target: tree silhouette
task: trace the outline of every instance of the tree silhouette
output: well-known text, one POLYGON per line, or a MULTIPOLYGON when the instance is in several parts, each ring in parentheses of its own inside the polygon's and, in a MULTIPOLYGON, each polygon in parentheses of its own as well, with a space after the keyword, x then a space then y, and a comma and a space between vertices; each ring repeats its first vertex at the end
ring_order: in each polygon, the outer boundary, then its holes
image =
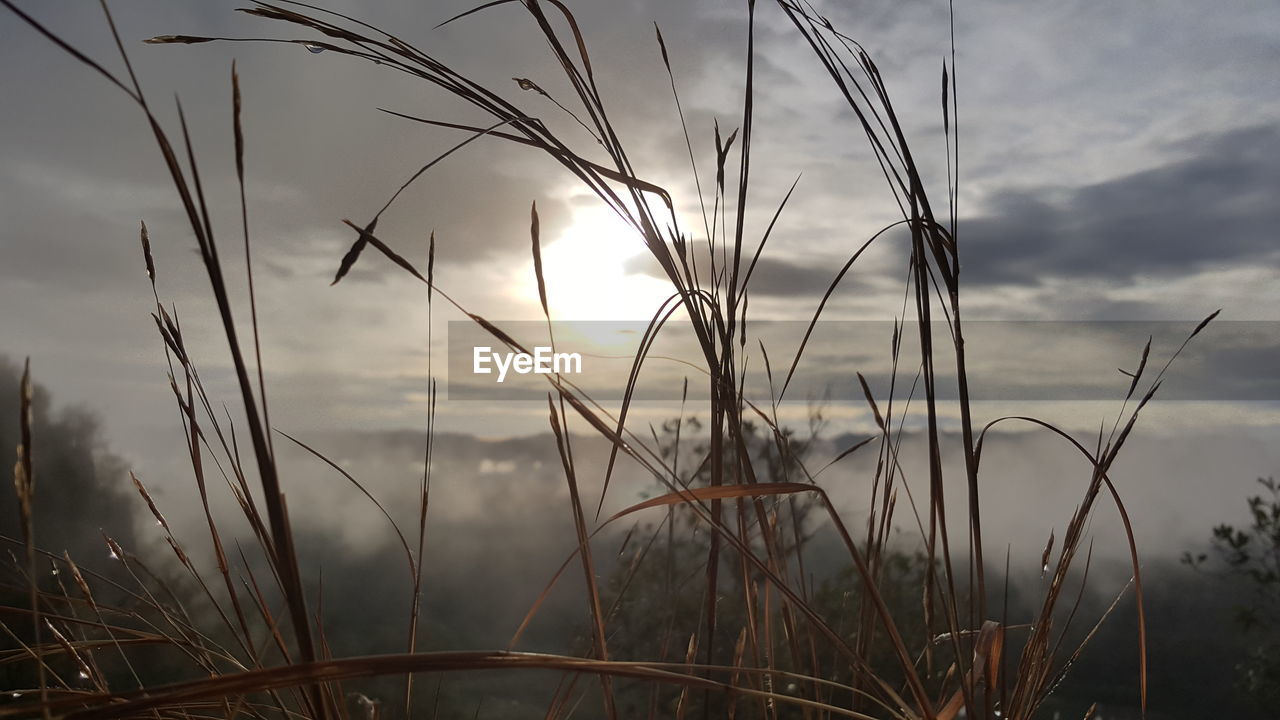
POLYGON ((1210 553, 1184 554, 1184 562, 1196 568, 1212 567, 1243 580, 1250 586, 1249 601, 1235 608, 1236 623, 1249 640, 1246 657, 1238 666, 1240 687, 1263 706, 1271 709, 1280 708, 1280 483, 1270 477, 1257 480, 1264 491, 1247 499, 1251 519, 1247 527, 1239 527, 1225 523, 1213 528, 1210 553))
MULTIPOLYGON (((42 549, 60 555, 65 551, 88 567, 101 566, 110 558, 103 532, 127 548, 133 546, 136 504, 125 463, 105 448, 97 418, 82 408, 53 409, 49 391, 37 384, 33 388, 32 414, 33 460, 36 491, 33 506, 36 545, 42 549)), ((0 461, 8 475, 16 462, 19 433, 19 393, 22 371, 10 361, 0 355, 0 461)), ((21 541, 17 501, 9 478, 6 492, 0 492, 0 535, 21 541)))

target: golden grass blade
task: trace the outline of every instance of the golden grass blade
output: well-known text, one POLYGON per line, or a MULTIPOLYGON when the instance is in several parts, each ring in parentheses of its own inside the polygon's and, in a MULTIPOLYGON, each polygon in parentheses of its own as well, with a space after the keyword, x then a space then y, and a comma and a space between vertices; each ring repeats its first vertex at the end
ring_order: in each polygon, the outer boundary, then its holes
POLYGON ((696 502, 705 500, 768 497, 815 491, 815 486, 807 484, 793 483, 762 483, 749 485, 730 485, 692 488, 680 490, 653 498, 631 506, 618 512, 609 518, 608 522, 612 522, 620 518, 642 510, 658 507, 696 502))
MULTIPOLYGON (((86 695, 52 699, 48 704, 50 710, 69 720, 98 720, 139 715, 154 710, 180 710, 196 703, 271 689, 294 687, 323 680, 335 681, 412 672, 418 673, 431 672, 555 670, 637 680, 728 694, 732 693, 765 698, 780 704, 855 720, 876 720, 872 716, 800 697, 739 687, 680 671, 682 664, 605 661, 550 654, 474 651, 464 651, 355 657, 276 667, 157 687, 146 693, 137 691, 100 695, 86 695)), ((0 718, 21 717, 35 709, 31 703, 0 708, 0 718)), ((742 669, 716 666, 716 670, 729 674, 742 669)))

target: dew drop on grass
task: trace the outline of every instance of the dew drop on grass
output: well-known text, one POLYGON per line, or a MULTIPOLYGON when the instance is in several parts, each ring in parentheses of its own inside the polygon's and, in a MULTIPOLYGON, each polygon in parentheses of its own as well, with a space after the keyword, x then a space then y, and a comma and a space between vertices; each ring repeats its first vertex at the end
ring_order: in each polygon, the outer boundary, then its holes
POLYGON ((310 53, 316 54, 324 52, 325 48, 319 45, 310 43, 303 43, 303 45, 310 53))

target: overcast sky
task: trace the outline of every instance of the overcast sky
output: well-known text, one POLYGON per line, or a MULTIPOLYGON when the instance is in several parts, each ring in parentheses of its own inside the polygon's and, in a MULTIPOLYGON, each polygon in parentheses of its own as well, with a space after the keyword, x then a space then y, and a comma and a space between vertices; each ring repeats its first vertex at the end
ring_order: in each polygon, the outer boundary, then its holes
MULTIPOLYGON (((1216 3, 965 0, 956 4, 955 32, 961 149, 960 229, 966 313, 977 320, 1196 320, 1222 306, 1224 319, 1279 321, 1280 127, 1280 6, 1270 0, 1226 0, 1216 3)), ((423 83, 347 58, 284 44, 143 45, 154 34, 295 35, 289 27, 233 12, 236 2, 133 0, 112 7, 142 82, 166 123, 176 119, 168 98, 183 98, 227 257, 236 257, 238 219, 231 151, 230 64, 237 59, 242 77, 250 203, 267 376, 275 423, 294 431, 420 427, 425 417, 427 304, 422 288, 380 258, 369 256, 336 288, 328 284, 352 236, 341 220, 365 221, 416 168, 462 138, 378 112, 378 107, 450 121, 475 122, 477 113, 423 83)), ((228 363, 190 233, 141 115, 120 93, 8 14, 0 14, 0 305, 0 354, 31 357, 36 375, 62 403, 83 404, 100 414, 115 448, 138 463, 156 462, 155 436, 174 443, 171 399, 137 237, 142 219, 151 227, 162 295, 177 306, 205 377, 229 400, 228 363)), ((492 141, 474 143, 430 172, 382 219, 378 234, 421 265, 431 231, 437 233, 437 282, 470 309, 498 321, 539 318, 528 247, 528 205, 540 207, 552 307, 558 319, 645 320, 665 295, 643 248, 558 166, 529 150, 492 141)), ((801 177, 754 282, 753 312, 761 319, 805 320, 846 256, 897 212, 851 114, 802 40, 775 5, 759 6, 751 229, 757 236, 792 182, 801 177)), ((739 125, 746 33, 744 1, 573 2, 610 110, 640 174, 670 189, 690 229, 701 226, 684 141, 653 32, 656 21, 666 37, 706 189, 714 156, 713 121, 727 132, 739 125)), ((474 3, 326 3, 392 30, 551 122, 565 121, 556 108, 509 79, 528 76, 565 101, 568 93, 525 11, 501 6, 439 30, 432 27, 474 3)), ((838 28, 861 41, 879 64, 936 196, 946 193, 939 75, 949 47, 945 1, 819 3, 838 28)), ((902 300, 903 250, 887 244, 863 260, 826 313, 831 319, 892 319, 902 300)), ((22 2, 23 8, 115 71, 122 69, 96 2, 22 2)), ((440 412, 449 429, 492 436, 546 431, 541 404, 444 403, 440 412)), ((1170 427, 1254 428, 1264 438, 1275 435, 1274 403, 1164 408, 1170 427)), ((444 323, 460 315, 436 306, 435 369, 444 370, 444 323)), ((1088 405, 1061 416, 1094 428, 1101 409, 1088 405)), ((852 409, 832 414, 852 427, 868 420, 852 409)), ((1239 468, 1245 482, 1268 468, 1239 468)))

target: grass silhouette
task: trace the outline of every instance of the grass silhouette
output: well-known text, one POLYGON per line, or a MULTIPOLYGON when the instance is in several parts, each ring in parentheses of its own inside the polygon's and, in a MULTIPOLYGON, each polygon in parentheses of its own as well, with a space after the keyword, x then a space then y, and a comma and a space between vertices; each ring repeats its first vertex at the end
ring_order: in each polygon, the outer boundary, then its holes
MULTIPOLYGON (((81 571, 72 558, 41 556, 30 507, 44 478, 33 478, 29 459, 40 447, 25 425, 16 485, 22 511, 26 606, 5 609, 30 621, 6 661, 30 663, 37 686, 26 701, 0 708, 0 717, 350 717, 343 681, 370 676, 404 676, 404 691, 391 712, 423 716, 429 703, 414 687, 415 673, 551 670, 565 677, 548 704, 547 717, 568 717, 586 697, 594 714, 619 718, 618 682, 637 681, 675 692, 674 707, 649 706, 648 716, 919 718, 1031 718, 1074 662, 1081 646, 1066 643, 1081 597, 1068 594, 1069 578, 1087 579, 1090 554, 1085 532, 1098 502, 1114 502, 1126 527, 1139 612, 1140 701, 1146 706, 1146 671, 1141 572, 1126 509, 1108 473, 1169 365, 1152 372, 1145 350, 1109 433, 1084 441, 1033 417, 1008 417, 978 426, 970 409, 961 298, 958 144, 954 51, 943 69, 941 101, 949 177, 942 202, 927 189, 884 78, 863 46, 799 0, 775 1, 854 115, 902 217, 871 237, 854 240, 847 261, 818 298, 805 338, 782 365, 765 367, 776 395, 754 399, 743 392, 752 276, 791 193, 758 237, 746 219, 752 198, 757 3, 748 1, 744 92, 737 130, 715 133, 715 180, 704 188, 662 32, 656 34, 690 157, 702 227, 684 228, 672 193, 640 176, 603 101, 586 39, 570 9, 558 0, 521 0, 533 35, 545 41, 574 95, 556 99, 530 79, 517 79, 518 87, 550 102, 592 135, 591 142, 572 141, 499 92, 409 42, 351 17, 299 2, 257 2, 242 12, 284 25, 299 37, 223 38, 171 35, 150 42, 175 44, 246 40, 297 44, 379 65, 429 83, 489 117, 476 126, 397 114, 409 121, 457 131, 462 140, 404 181, 378 212, 363 222, 345 221, 355 237, 332 279, 337 284, 359 263, 389 261, 423 283, 427 301, 451 304, 512 351, 530 352, 496 323, 468 310, 463 295, 434 281, 434 237, 426 269, 420 269, 377 232, 379 219, 419 177, 473 142, 495 140, 531 148, 554 160, 638 235, 670 283, 671 295, 648 325, 617 408, 605 408, 564 376, 547 375, 547 414, 569 494, 577 549, 530 610, 511 648, 561 575, 583 574, 591 636, 579 657, 495 649, 419 652, 424 564, 433 552, 426 540, 437 395, 433 374, 417 527, 404 531, 384 508, 406 556, 405 592, 411 599, 403 653, 368 657, 334 657, 302 575, 274 447, 250 262, 247 301, 251 333, 240 332, 221 253, 230 246, 215 232, 185 118, 173 130, 159 121, 120 44, 127 75, 114 75, 6 0, 0 4, 132 98, 146 118, 197 243, 233 365, 246 425, 237 433, 207 394, 177 318, 155 293, 155 321, 165 349, 217 570, 189 557, 140 481, 137 488, 214 617, 211 628, 201 625, 136 557, 112 545, 137 584, 109 588, 132 599, 128 605, 106 605, 106 578, 81 571), (877 433, 842 453, 877 453, 865 527, 850 527, 777 417, 814 327, 859 258, 896 227, 910 233, 903 322, 890 340, 895 378, 921 389, 928 470, 926 497, 911 496, 901 458, 907 403, 886 402, 858 375, 877 433), (983 540, 982 449, 989 430, 1001 423, 1028 423, 1077 449, 1088 481, 1060 539, 1042 550, 1048 581, 1034 618, 1004 617, 983 540), (658 637, 662 657, 620 657, 610 628, 652 618, 627 618, 628 607, 655 612, 652 603, 625 603, 639 563, 603 589, 592 540, 625 521, 676 509, 706 534, 692 578, 669 593, 696 593, 690 635, 658 637), (670 322, 686 324, 697 340, 709 401, 700 410, 707 445, 681 470, 679 426, 673 454, 627 424, 634 394, 652 343, 670 322), (806 581, 798 497, 837 535, 851 569, 852 620, 839 623, 806 581), (960 474, 944 473, 936 369, 955 367, 964 467, 960 474), (663 492, 606 518, 600 515, 619 456, 627 457, 661 485, 663 492), (570 419, 611 443, 601 497, 583 496, 570 419), (904 573, 889 539, 904 492, 923 548, 918 573, 904 573), (225 534, 209 505, 221 477, 254 534, 247 550, 225 534), (143 645, 189 667, 190 680, 150 684, 129 660, 143 645), (45 583, 36 566, 47 559, 64 569, 71 585, 45 583), (947 512, 947 496, 959 492, 967 499, 962 518, 947 512), (127 667, 132 684, 110 683, 106 665, 127 667), (900 581, 910 577, 919 605, 903 607, 900 581), (919 367, 897 366, 906 345, 918 346, 919 367), (719 598, 732 594, 740 611, 727 613, 719 598), (67 680, 78 672, 90 689, 67 680), (598 684, 588 694, 579 679, 598 684)), ((242 253, 252 258, 239 80, 233 69, 231 81, 242 253)), ((530 238, 540 302, 550 324, 537 207, 531 209, 530 238)), ((145 224, 140 237, 153 290, 157 273, 145 224)), ((497 0, 441 23, 449 23, 515 0, 497 0)), ((346 475, 376 505, 379 500, 346 475)))

